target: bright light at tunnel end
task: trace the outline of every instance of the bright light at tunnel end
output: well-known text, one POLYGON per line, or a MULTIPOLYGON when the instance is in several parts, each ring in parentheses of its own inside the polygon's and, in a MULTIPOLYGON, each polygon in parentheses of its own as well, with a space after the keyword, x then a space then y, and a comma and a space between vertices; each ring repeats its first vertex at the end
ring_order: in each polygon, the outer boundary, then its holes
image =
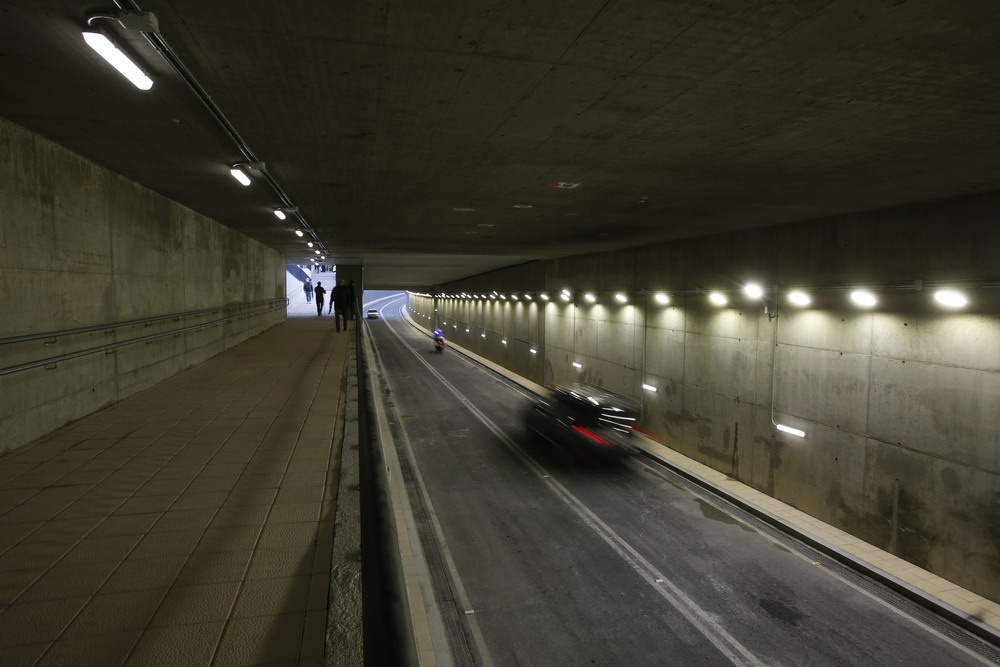
POLYGON ((801 430, 790 427, 783 424, 777 424, 776 426, 778 430, 799 437, 805 437, 805 432, 801 430))

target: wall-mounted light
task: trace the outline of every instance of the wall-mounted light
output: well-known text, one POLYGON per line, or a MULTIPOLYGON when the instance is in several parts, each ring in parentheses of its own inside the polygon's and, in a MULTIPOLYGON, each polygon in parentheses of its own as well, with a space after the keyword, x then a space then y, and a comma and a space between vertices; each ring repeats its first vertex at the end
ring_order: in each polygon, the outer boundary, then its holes
POLYGON ((486 334, 484 333, 480 335, 482 336, 480 337, 485 338, 486 336, 486 334))
POLYGON ((501 340, 503 341, 501 341, 503 345, 506 345, 507 343, 508 342, 504 339, 501 340))
POLYGON ((88 45, 139 89, 148 90, 152 87, 153 81, 123 52, 107 37, 103 33, 88 31, 83 31, 83 37, 88 45))
POLYGON ((544 293, 540 293, 539 295, 541 299, 542 299, 545 301, 549 301, 550 297, 546 294, 544 293))
POLYGON ((655 393, 657 392, 657 388, 654 386, 644 383, 643 382, 642 387, 642 388, 648 391, 655 393))
POLYGON ((532 348, 529 350, 531 354, 537 354, 537 350, 533 348, 532 348))
POLYGON ((587 301, 592 303, 596 301, 596 297, 594 294, 590 293, 586 293, 584 296, 587 301))
POLYGON ((659 303, 664 305, 669 304, 670 300, 669 296, 663 292, 659 292, 655 294, 654 299, 659 303))
POLYGON ((719 292, 712 292, 709 296, 710 301, 714 304, 720 306, 726 305, 728 301, 725 295, 719 292))
POLYGON ((796 289, 788 294, 788 300, 795 305, 804 307, 810 305, 811 299, 809 295, 804 292, 796 289))
POLYGON ((628 299, 626 295, 622 293, 618 293, 614 296, 616 300, 622 303, 626 303, 628 299))
POLYGON ((863 290, 854 290, 849 297, 857 304, 864 307, 871 307, 877 304, 877 298, 871 292, 863 290))
POLYGON ((954 290, 939 290, 934 295, 935 299, 944 306, 952 308, 958 308, 966 306, 969 303, 963 294, 954 290))
POLYGON ((744 286, 744 292, 748 297, 756 299, 757 298, 761 298, 763 294, 763 290, 758 284, 754 283, 749 283, 744 286))
POLYGON ((805 432, 801 430, 793 428, 783 424, 777 424, 776 428, 781 431, 799 437, 805 437, 805 432))
POLYGON ((575 368, 580 369, 582 369, 582 364, 581 364, 577 362, 573 362, 572 364, 575 368))

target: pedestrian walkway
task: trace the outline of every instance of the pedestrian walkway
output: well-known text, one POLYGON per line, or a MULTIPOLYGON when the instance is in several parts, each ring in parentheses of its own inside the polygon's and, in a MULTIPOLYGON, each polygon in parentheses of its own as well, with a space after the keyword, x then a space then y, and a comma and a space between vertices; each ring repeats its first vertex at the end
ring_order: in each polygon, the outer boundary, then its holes
POLYGON ((59 430, 40 441, 0 457, 0 665, 7 667, 63 665, 112 667, 119 665, 323 665, 323 660, 344 424, 349 350, 354 335, 336 335, 331 318, 311 316, 293 319, 152 388, 59 430))

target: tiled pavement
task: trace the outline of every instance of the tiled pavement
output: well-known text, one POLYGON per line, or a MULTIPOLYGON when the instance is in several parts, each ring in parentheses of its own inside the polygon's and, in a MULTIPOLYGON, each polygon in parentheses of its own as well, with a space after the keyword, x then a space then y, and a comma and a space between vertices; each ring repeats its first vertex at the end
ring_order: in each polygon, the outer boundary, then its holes
POLYGON ((117 665, 322 665, 343 423, 348 347, 354 335, 334 334, 332 318, 320 318, 297 317, 146 391, 59 430, 39 442, 0 457, 0 666, 66 665, 111 667, 117 665))

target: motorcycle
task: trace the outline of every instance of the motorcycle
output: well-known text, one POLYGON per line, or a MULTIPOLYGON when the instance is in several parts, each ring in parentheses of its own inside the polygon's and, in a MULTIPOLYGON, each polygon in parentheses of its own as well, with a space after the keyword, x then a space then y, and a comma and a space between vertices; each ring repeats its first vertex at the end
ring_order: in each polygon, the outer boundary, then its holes
POLYGON ((445 344, 444 335, 441 330, 435 329, 433 332, 433 337, 436 351, 440 353, 444 351, 445 344))

